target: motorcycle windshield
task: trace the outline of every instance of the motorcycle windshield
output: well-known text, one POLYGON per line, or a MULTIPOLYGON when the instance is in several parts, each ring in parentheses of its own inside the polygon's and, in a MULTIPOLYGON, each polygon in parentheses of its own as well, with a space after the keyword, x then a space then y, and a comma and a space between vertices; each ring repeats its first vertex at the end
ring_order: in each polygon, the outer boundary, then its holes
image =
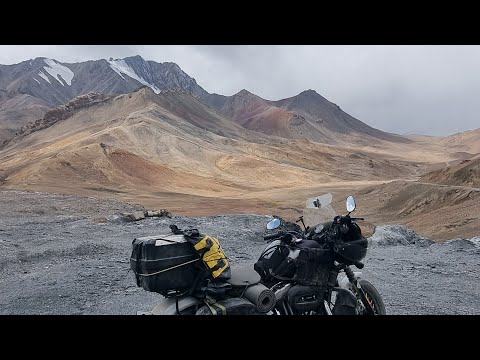
POLYGON ((303 219, 306 226, 313 226, 325 222, 332 221, 336 215, 335 211, 331 205, 332 197, 332 193, 327 193, 317 196, 315 196, 306 200, 305 208, 303 210, 303 219), (316 204, 320 206, 318 208, 316 204))

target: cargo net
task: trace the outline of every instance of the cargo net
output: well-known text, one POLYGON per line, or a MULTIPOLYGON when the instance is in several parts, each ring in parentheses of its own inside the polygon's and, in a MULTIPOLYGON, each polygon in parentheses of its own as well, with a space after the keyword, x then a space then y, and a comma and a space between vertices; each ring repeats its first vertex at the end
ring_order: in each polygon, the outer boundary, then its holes
POLYGON ((328 250, 318 249, 301 249, 299 256, 295 259, 296 271, 293 280, 302 285, 315 286, 324 286, 328 283, 331 271, 334 267, 334 263, 332 255, 328 250))

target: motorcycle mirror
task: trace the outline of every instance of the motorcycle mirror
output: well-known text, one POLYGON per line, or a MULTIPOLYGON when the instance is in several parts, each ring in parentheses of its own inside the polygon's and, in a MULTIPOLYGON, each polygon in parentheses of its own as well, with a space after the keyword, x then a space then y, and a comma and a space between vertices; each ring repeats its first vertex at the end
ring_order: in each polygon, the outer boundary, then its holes
POLYGON ((353 196, 351 195, 347 197, 346 202, 346 208, 349 213, 353 212, 355 210, 356 206, 355 200, 353 196))
POLYGON ((274 219, 267 223, 266 227, 268 230, 272 230, 277 228, 279 227, 281 223, 279 219, 277 218, 274 219))

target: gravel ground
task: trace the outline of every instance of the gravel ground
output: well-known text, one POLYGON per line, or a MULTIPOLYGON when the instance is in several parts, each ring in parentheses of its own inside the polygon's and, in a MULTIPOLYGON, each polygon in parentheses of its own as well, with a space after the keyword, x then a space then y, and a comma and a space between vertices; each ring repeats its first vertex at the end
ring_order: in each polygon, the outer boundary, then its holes
MULTIPOLYGON (((268 217, 257 215, 229 215, 199 218, 176 217, 170 218, 150 218, 137 222, 124 222, 119 214, 142 208, 113 201, 67 195, 11 191, 1 191, 0 196, 0 314, 135 314, 138 310, 147 311, 153 308, 161 296, 136 287, 134 276, 128 267, 132 240, 136 237, 168 233, 170 223, 180 227, 195 226, 202 232, 211 234, 221 239, 223 248, 235 266, 252 266, 265 245, 262 236, 268 217)), ((363 276, 375 285, 383 297, 388 314, 480 314, 480 239, 460 240, 433 244, 405 229, 381 226, 371 240, 371 246, 367 254, 363 276)))

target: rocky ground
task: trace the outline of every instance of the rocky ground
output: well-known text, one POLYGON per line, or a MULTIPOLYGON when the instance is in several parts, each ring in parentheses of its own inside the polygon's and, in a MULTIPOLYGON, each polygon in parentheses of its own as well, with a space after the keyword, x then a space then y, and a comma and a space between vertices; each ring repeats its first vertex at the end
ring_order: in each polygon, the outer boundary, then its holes
MULTIPOLYGON (((181 228, 190 225, 219 238, 232 264, 252 266, 265 245, 262 236, 268 216, 258 215, 229 215, 198 218, 176 217, 154 217, 128 223, 121 214, 143 209, 139 206, 78 196, 14 191, 1 191, 0 196, 0 314, 134 314, 138 311, 150 311, 161 296, 136 287, 134 276, 128 267, 132 241, 135 237, 168 233, 170 224, 175 224, 181 228)), ((457 239, 443 243, 433 243, 402 227, 382 226, 370 239, 370 249, 365 260, 363 276, 375 285, 384 298, 387 314, 480 314, 480 238, 468 240, 457 239)))

